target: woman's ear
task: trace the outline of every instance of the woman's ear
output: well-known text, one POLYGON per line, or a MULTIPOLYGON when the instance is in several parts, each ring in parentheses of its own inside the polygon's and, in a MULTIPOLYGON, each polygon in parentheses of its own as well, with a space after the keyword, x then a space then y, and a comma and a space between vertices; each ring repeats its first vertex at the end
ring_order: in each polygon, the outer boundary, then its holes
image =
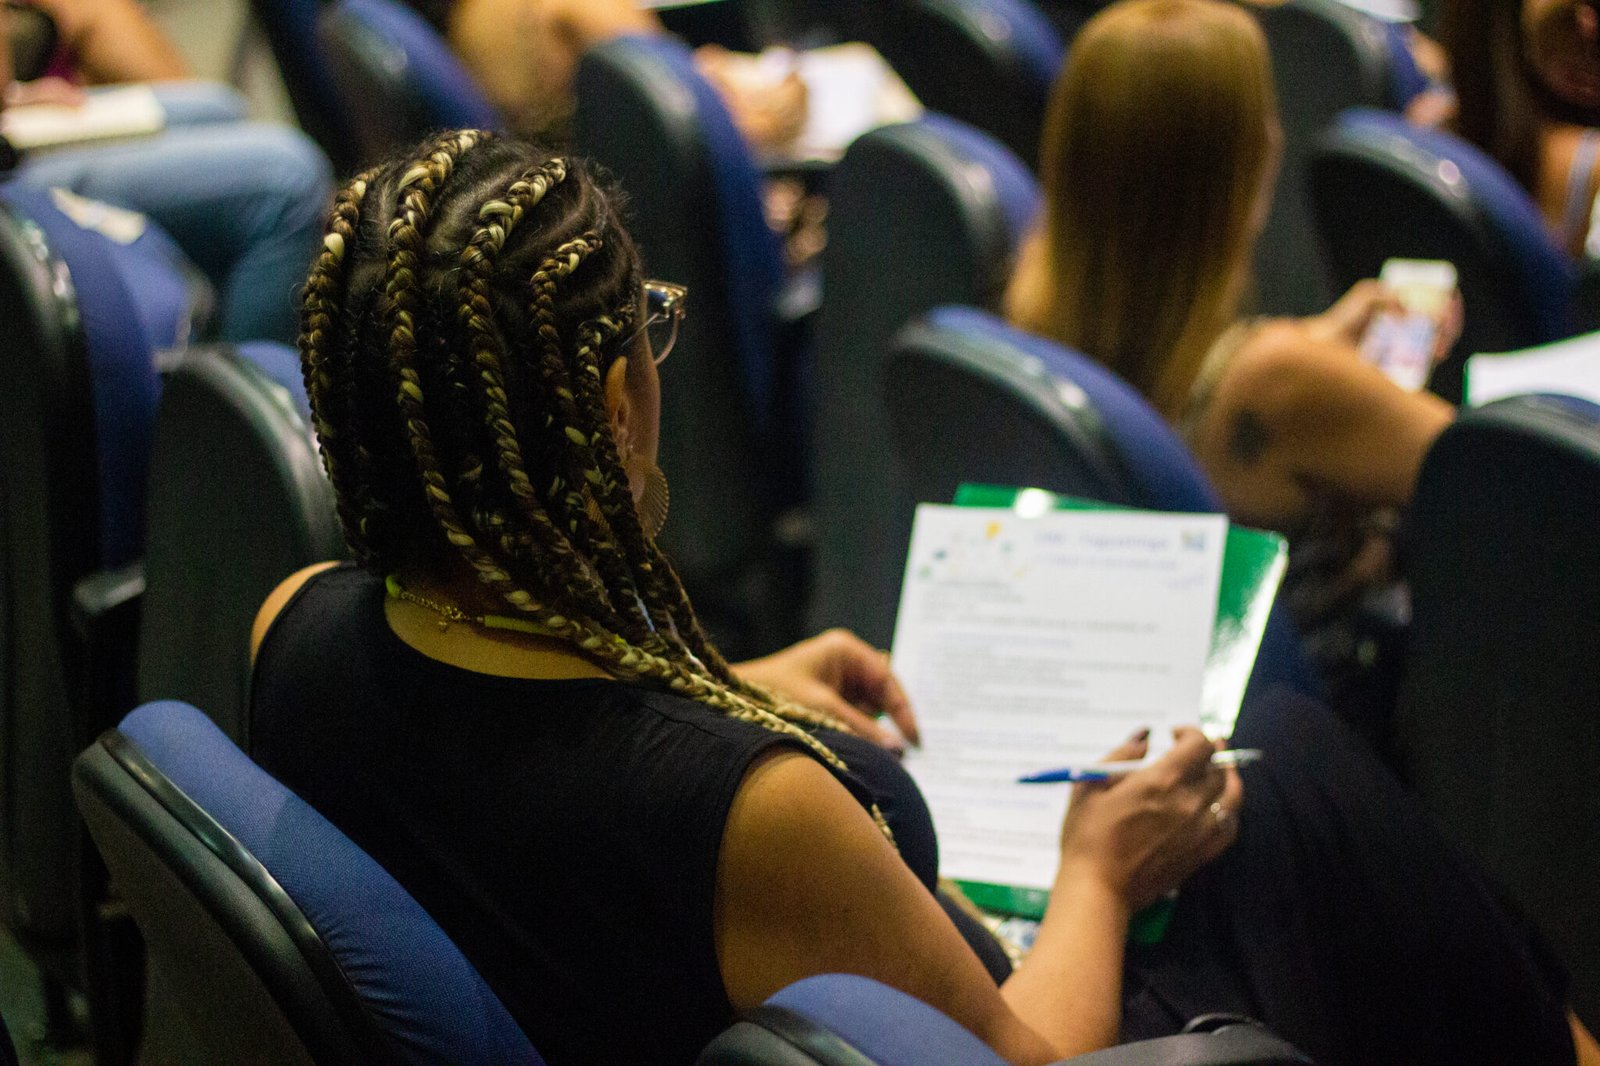
POLYGON ((627 385, 628 357, 620 357, 613 361, 604 375, 603 396, 606 414, 611 424, 619 456, 625 461, 631 450, 630 436, 632 427, 633 413, 627 385))

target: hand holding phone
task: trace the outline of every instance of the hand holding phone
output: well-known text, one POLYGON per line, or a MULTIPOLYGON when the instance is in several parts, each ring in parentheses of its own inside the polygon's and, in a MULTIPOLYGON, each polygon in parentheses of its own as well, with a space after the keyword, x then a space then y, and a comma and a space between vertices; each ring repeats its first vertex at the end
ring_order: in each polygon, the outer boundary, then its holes
POLYGON ((1456 297, 1457 273, 1453 264, 1444 261, 1392 259, 1384 263, 1379 280, 1398 302, 1400 310, 1383 310, 1370 323, 1359 346, 1363 356, 1399 386, 1410 391, 1422 390, 1432 369, 1442 332, 1453 314, 1456 297))

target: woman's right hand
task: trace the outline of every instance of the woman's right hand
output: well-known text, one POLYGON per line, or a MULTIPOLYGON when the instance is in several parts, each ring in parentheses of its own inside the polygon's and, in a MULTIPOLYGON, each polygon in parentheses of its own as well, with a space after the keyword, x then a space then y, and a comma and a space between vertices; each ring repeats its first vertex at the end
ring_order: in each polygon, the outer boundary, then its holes
MULTIPOLYGON (((1117 894, 1134 911, 1153 903, 1227 848, 1237 836, 1238 811, 1242 802, 1242 783, 1236 770, 1215 767, 1210 760, 1217 747, 1197 729, 1187 727, 1174 730, 1175 747, 1149 767, 1110 782, 1077 784, 1062 830, 1062 855, 1058 884, 1077 878, 1091 878, 1117 894)), ((1148 751, 1147 737, 1139 734, 1107 757, 1114 761, 1141 759, 1148 751)))

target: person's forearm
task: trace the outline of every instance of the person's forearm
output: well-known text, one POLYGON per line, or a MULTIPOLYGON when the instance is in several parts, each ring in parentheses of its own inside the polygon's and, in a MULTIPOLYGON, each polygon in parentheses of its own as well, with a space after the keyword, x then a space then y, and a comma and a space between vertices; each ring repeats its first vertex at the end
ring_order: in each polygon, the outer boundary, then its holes
POLYGON ((92 84, 171 80, 188 76, 186 65, 178 52, 159 27, 133 0, 97 0, 89 4, 77 0, 42 0, 38 5, 53 17, 75 55, 81 77, 92 84))
POLYGON ((1094 878, 1065 872, 1059 878, 1032 949, 1024 962, 1001 989, 1012 1010, 1065 1057, 1111 1046, 1119 1039, 1124 945, 1129 919, 1127 904, 1114 891, 1094 878))

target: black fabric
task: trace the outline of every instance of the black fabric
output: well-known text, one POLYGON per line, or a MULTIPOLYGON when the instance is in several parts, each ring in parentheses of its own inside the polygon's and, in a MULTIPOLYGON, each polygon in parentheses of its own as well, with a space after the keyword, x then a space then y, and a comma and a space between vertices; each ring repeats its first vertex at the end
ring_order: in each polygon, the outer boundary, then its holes
POLYGON ((1525 925, 1507 915, 1474 867, 1444 840, 1420 807, 1345 723, 1319 706, 1278 689, 1243 711, 1234 735, 1235 746, 1262 748, 1267 757, 1247 770, 1239 840, 1224 856, 1183 885, 1168 936, 1157 946, 1130 949, 1124 1023, 1126 1039, 1166 1035, 1195 1015, 1221 1011, 1255 1016, 1324 1066, 1373 1063, 1440 1064, 1568 1064, 1575 1062, 1563 997, 1564 977, 1529 937, 1525 925))
MULTIPOLYGON (((715 959, 711 911, 718 851, 729 805, 750 762, 773 745, 802 746, 760 727, 731 720, 694 702, 612 681, 531 681, 483 676, 429 660, 399 640, 384 622, 382 582, 346 564, 311 579, 281 613, 260 649, 252 695, 251 754, 263 767, 332 821, 408 889, 475 965, 549 1063, 686 1063, 733 1018, 715 959)), ((842 780, 858 799, 877 801, 910 868, 932 889, 938 862, 930 819, 920 794, 891 755, 854 737, 824 732, 823 739, 852 769, 842 780)))

